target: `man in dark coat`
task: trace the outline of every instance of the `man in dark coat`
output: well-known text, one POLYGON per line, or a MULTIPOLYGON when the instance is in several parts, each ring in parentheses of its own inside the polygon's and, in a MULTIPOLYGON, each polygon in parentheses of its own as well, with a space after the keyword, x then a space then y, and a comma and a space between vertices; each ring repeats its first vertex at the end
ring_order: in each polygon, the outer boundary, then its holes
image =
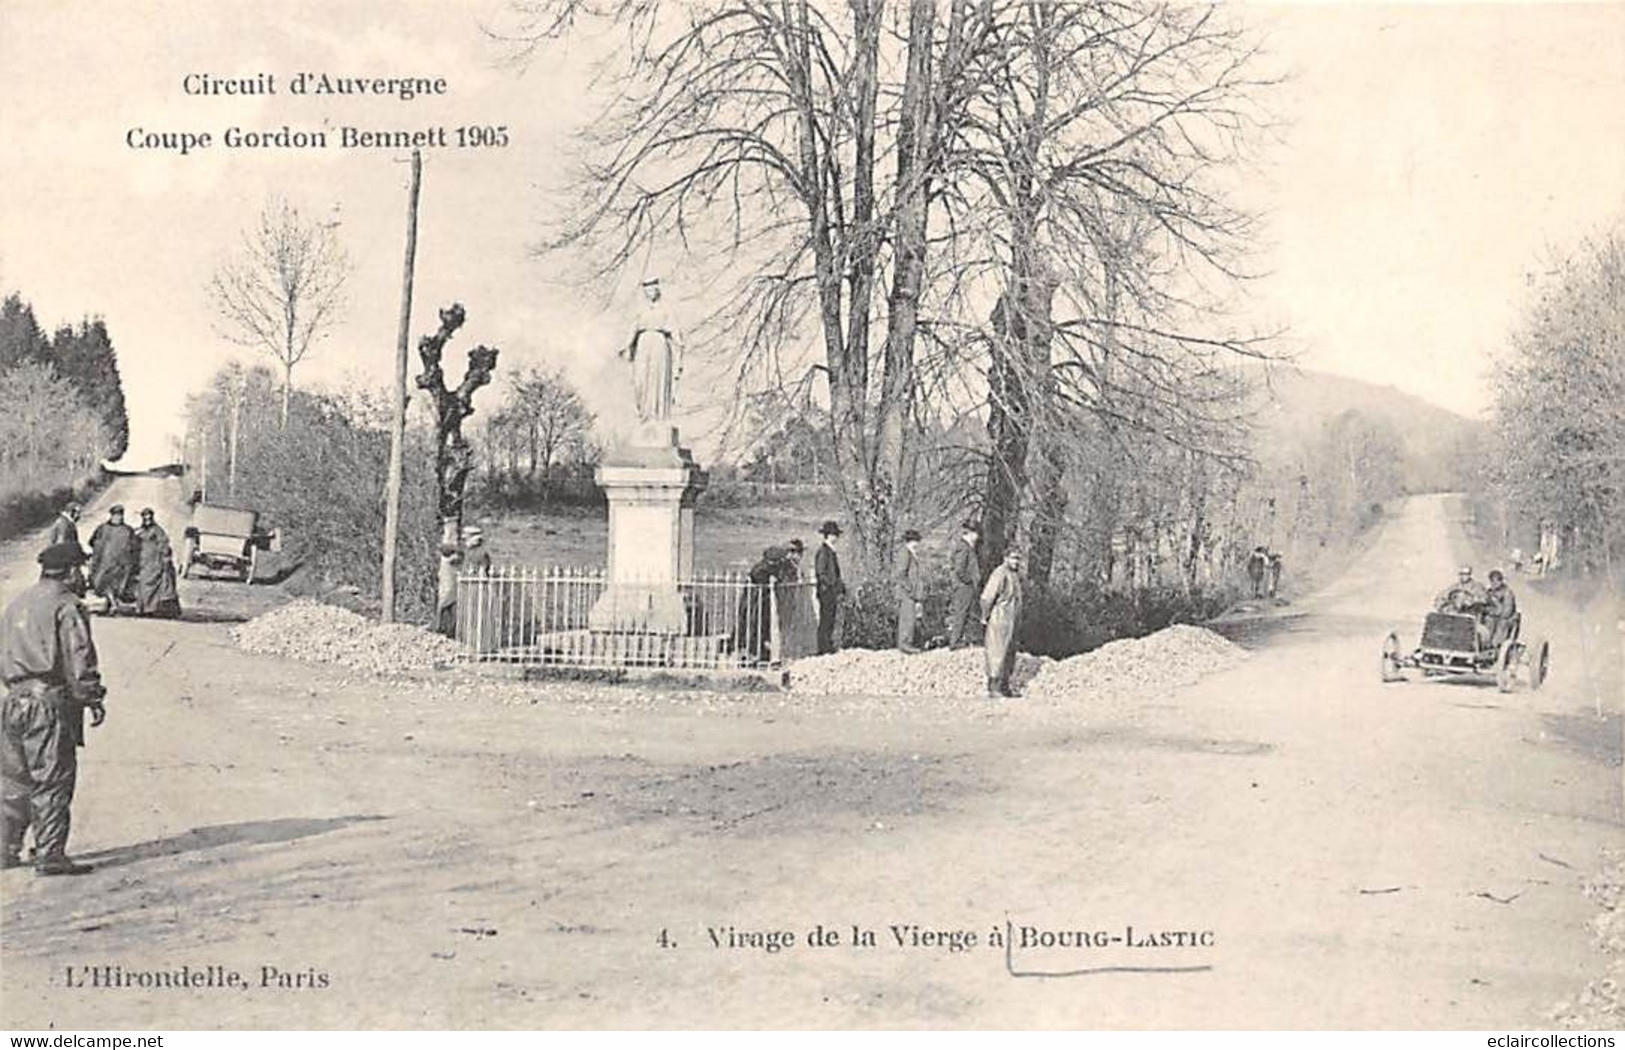
POLYGON ((61 510, 52 523, 47 542, 48 546, 54 546, 64 543, 71 543, 79 547, 79 537, 77 524, 82 512, 81 506, 76 502, 70 502, 61 510))
POLYGON ((982 581, 980 560, 977 549, 980 527, 969 519, 962 523, 961 542, 956 543, 951 565, 952 581, 948 630, 949 647, 958 648, 972 644, 978 617, 978 599, 982 581))
POLYGON ((1484 618, 1489 644, 1497 648, 1511 636, 1513 624, 1517 616, 1518 608, 1515 594, 1505 580, 1504 574, 1499 569, 1489 572, 1489 582, 1484 601, 1484 618))
POLYGON ((1262 598, 1265 594, 1265 575, 1268 563, 1268 552, 1266 547, 1261 545, 1255 547, 1249 556, 1246 565, 1247 572, 1251 585, 1253 598, 1262 598))
POLYGON ((815 590, 818 608, 817 653, 828 654, 836 651, 835 632, 840 602, 846 591, 842 576, 836 545, 841 529, 834 520, 824 521, 819 530, 822 542, 815 559, 815 590))
MULTIPOLYGON (((47 546, 56 546, 62 544, 70 544, 82 550, 77 525, 82 513, 82 506, 77 502, 68 502, 53 520, 47 539, 47 546)), ((88 585, 82 568, 76 564, 67 578, 68 585, 76 596, 82 597, 87 593, 88 585)))
POLYGON ((905 549, 897 571, 895 592, 898 612, 898 619, 896 640, 898 649, 906 653, 918 653, 917 636, 923 617, 926 592, 923 567, 918 556, 918 547, 921 536, 918 531, 909 528, 903 535, 905 549))
POLYGON ((66 852, 77 771, 77 747, 85 743, 84 710, 90 709, 92 727, 101 725, 105 717, 102 686, 88 616, 68 585, 68 576, 84 562, 83 550, 75 543, 60 543, 40 553, 41 579, 11 602, 0 617, 0 684, 4 685, 3 741, 0 745, 0 774, 3 778, 3 842, 0 867, 19 867, 25 833, 33 828, 35 873, 46 876, 87 873, 91 868, 69 861, 66 852))
POLYGON ((109 520, 97 526, 90 538, 91 556, 89 569, 91 589, 109 600, 109 610, 113 610, 116 600, 128 598, 137 563, 138 542, 135 530, 125 523, 123 505, 115 505, 109 509, 109 520))
POLYGON ((795 581, 798 573, 797 561, 803 548, 799 540, 792 540, 788 546, 772 546, 764 549, 761 556, 748 573, 749 586, 742 592, 737 613, 734 643, 736 649, 761 664, 770 663, 772 657, 774 589, 780 587, 780 598, 786 593, 784 585, 795 581))
POLYGON ((156 524, 153 510, 145 507, 141 512, 141 526, 136 532, 138 543, 138 565, 135 596, 138 612, 144 615, 175 617, 180 615, 172 548, 167 533, 156 524))

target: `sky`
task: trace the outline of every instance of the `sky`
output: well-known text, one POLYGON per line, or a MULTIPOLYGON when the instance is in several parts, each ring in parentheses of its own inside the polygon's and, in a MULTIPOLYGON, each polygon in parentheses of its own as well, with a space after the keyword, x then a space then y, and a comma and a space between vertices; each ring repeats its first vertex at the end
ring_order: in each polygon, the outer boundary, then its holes
MULTIPOLYGON (((330 221, 356 264, 342 321, 295 372, 296 384, 387 383, 393 369, 403 261, 407 175, 404 150, 130 149, 131 128, 165 132, 328 127, 392 128, 506 126, 507 148, 430 150, 424 164, 412 340, 434 329, 436 308, 460 300, 469 320, 451 347, 454 379, 466 349, 480 342, 501 348, 499 373, 527 363, 562 366, 606 420, 624 418, 625 382, 611 352, 624 338, 641 271, 602 294, 586 294, 531 250, 558 212, 575 130, 597 114, 583 45, 559 45, 521 70, 511 67, 485 29, 505 25, 504 2, 99 2, 0 0, 0 291, 22 293, 47 329, 94 314, 105 318, 121 358, 136 465, 167 459, 184 398, 226 360, 254 358, 222 337, 205 295, 206 280, 273 192, 330 221), (287 81, 299 71, 346 76, 444 76, 447 94, 417 99, 292 97, 287 81), (240 77, 275 75, 277 96, 189 96, 182 89, 187 74, 240 77)), ((1255 5, 1243 12, 1266 35, 1269 64, 1290 77, 1272 101, 1282 126, 1237 192, 1265 217, 1261 277, 1239 309, 1274 329, 1306 366, 1395 386, 1471 416, 1487 410, 1493 360, 1552 253, 1625 214, 1625 5, 1255 5)), ((683 310, 707 308, 706 288, 684 287, 682 270, 654 261, 683 310)), ((708 394, 704 388, 679 391, 691 405, 708 394)))

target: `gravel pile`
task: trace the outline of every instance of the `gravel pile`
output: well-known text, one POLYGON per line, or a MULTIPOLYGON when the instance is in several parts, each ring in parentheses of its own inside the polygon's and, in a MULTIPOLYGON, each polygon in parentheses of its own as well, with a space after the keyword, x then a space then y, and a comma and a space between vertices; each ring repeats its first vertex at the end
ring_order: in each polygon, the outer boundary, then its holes
POLYGON ((1572 1000, 1559 1003, 1549 1014, 1549 1019, 1563 1028, 1599 1031, 1613 1031, 1625 1026, 1625 861, 1613 854, 1610 862, 1598 873, 1585 880, 1582 891, 1603 909, 1589 924, 1596 943, 1609 957, 1609 963, 1603 975, 1592 981, 1572 1000))
POLYGON ((1186 625, 1174 625, 1143 638, 1112 641, 1093 651, 1050 664, 1034 680, 1025 695, 1034 702, 1076 705, 1105 697, 1116 698, 1155 694, 1194 682, 1205 675, 1226 669, 1245 659, 1245 650, 1207 629, 1186 625))
MULTIPOLYGON (((951 697, 986 696, 985 652, 978 648, 938 649, 908 655, 898 650, 851 649, 827 655, 797 659, 790 669, 790 689, 801 694, 951 697)), ((1051 660, 1020 654, 1011 678, 1019 691, 1051 660)))
POLYGON ((302 598, 232 629, 231 636, 244 651, 338 665, 369 674, 392 674, 428 670, 451 663, 462 650, 454 641, 412 625, 377 623, 348 610, 302 598))

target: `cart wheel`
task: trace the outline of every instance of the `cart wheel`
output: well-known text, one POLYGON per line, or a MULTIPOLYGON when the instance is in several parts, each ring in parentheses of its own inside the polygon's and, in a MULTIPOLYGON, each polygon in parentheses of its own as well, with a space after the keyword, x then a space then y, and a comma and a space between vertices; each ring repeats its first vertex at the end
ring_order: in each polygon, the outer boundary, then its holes
POLYGON ((252 584, 254 580, 257 564, 257 559, 258 547, 251 547, 247 564, 244 570, 242 579, 245 584, 252 584))
POLYGON ((1543 638, 1537 638, 1526 647, 1525 658, 1528 668, 1528 678, 1531 690, 1540 690, 1549 672, 1549 642, 1543 638))
POLYGON ((1390 632, 1384 640, 1381 661, 1381 680, 1386 683, 1402 680, 1402 675, 1399 661, 1400 645, 1397 632, 1390 632))
POLYGON ((1510 639, 1502 643, 1495 662, 1496 683, 1499 691, 1503 693, 1510 693, 1515 686, 1517 677, 1518 645, 1510 639))

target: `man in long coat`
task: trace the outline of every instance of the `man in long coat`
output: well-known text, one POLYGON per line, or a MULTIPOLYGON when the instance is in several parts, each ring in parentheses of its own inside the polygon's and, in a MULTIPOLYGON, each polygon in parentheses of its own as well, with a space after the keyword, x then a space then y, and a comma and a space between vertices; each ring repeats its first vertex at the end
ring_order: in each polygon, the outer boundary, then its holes
POLYGON ((916 641, 923 614, 926 593, 924 573, 918 555, 918 545, 921 538, 919 531, 908 529, 903 535, 905 549, 895 580, 898 619, 896 640, 898 649, 906 653, 915 653, 920 651, 916 641))
POLYGON ((756 663, 767 664, 772 660, 774 589, 780 588, 778 597, 783 598, 786 584, 793 583, 798 574, 797 563, 802 547, 799 541, 792 540, 790 545, 767 547, 748 573, 749 585, 741 594, 737 611, 734 642, 736 650, 747 655, 756 663))
POLYGON ((835 634, 837 617, 841 600, 846 591, 835 543, 842 530, 834 520, 823 522, 819 530, 822 542, 815 558, 815 590, 818 607, 817 654, 828 654, 836 651, 835 634))
POLYGON ((13 600, 0 615, 0 684, 4 687, 3 736, 0 740, 0 777, 3 781, 3 808, 0 812, 0 868, 18 868, 25 834, 33 828, 35 871, 42 876, 84 874, 91 869, 68 860, 66 852, 77 771, 77 747, 85 743, 84 710, 90 709, 93 727, 101 725, 105 717, 102 686, 88 617, 68 584, 68 576, 84 562, 83 550, 74 542, 52 545, 40 554, 41 579, 13 600))
POLYGON ((980 527, 975 523, 967 519, 962 525, 961 541, 956 543, 951 565, 952 584, 948 629, 948 641, 951 649, 971 645, 975 629, 978 597, 982 582, 980 558, 977 549, 980 527))
POLYGON ((1012 549, 990 575, 982 592, 980 601, 983 620, 986 624, 985 645, 988 696, 993 697, 1014 697, 1018 695, 1012 688, 1010 681, 1016 653, 1016 632, 1019 625, 1023 603, 1023 585, 1020 574, 1022 562, 1020 553, 1012 549))
POLYGON ((167 533, 156 524, 153 510, 145 507, 141 512, 141 527, 135 531, 138 542, 138 563, 135 593, 137 609, 140 614, 174 617, 180 613, 172 549, 167 533))
MULTIPOLYGON (((63 544, 70 544, 82 550, 77 524, 81 516, 82 508, 78 502, 68 502, 53 520, 47 539, 47 546, 57 546, 63 544)), ((70 588, 76 596, 82 597, 86 594, 88 586, 83 570, 79 565, 75 565, 67 579, 70 588)))
POLYGON ((90 539, 92 554, 89 567, 90 587, 96 593, 109 599, 111 603, 128 596, 137 565, 138 542, 135 530, 125 523, 123 505, 115 505, 109 509, 109 520, 97 526, 90 539))

